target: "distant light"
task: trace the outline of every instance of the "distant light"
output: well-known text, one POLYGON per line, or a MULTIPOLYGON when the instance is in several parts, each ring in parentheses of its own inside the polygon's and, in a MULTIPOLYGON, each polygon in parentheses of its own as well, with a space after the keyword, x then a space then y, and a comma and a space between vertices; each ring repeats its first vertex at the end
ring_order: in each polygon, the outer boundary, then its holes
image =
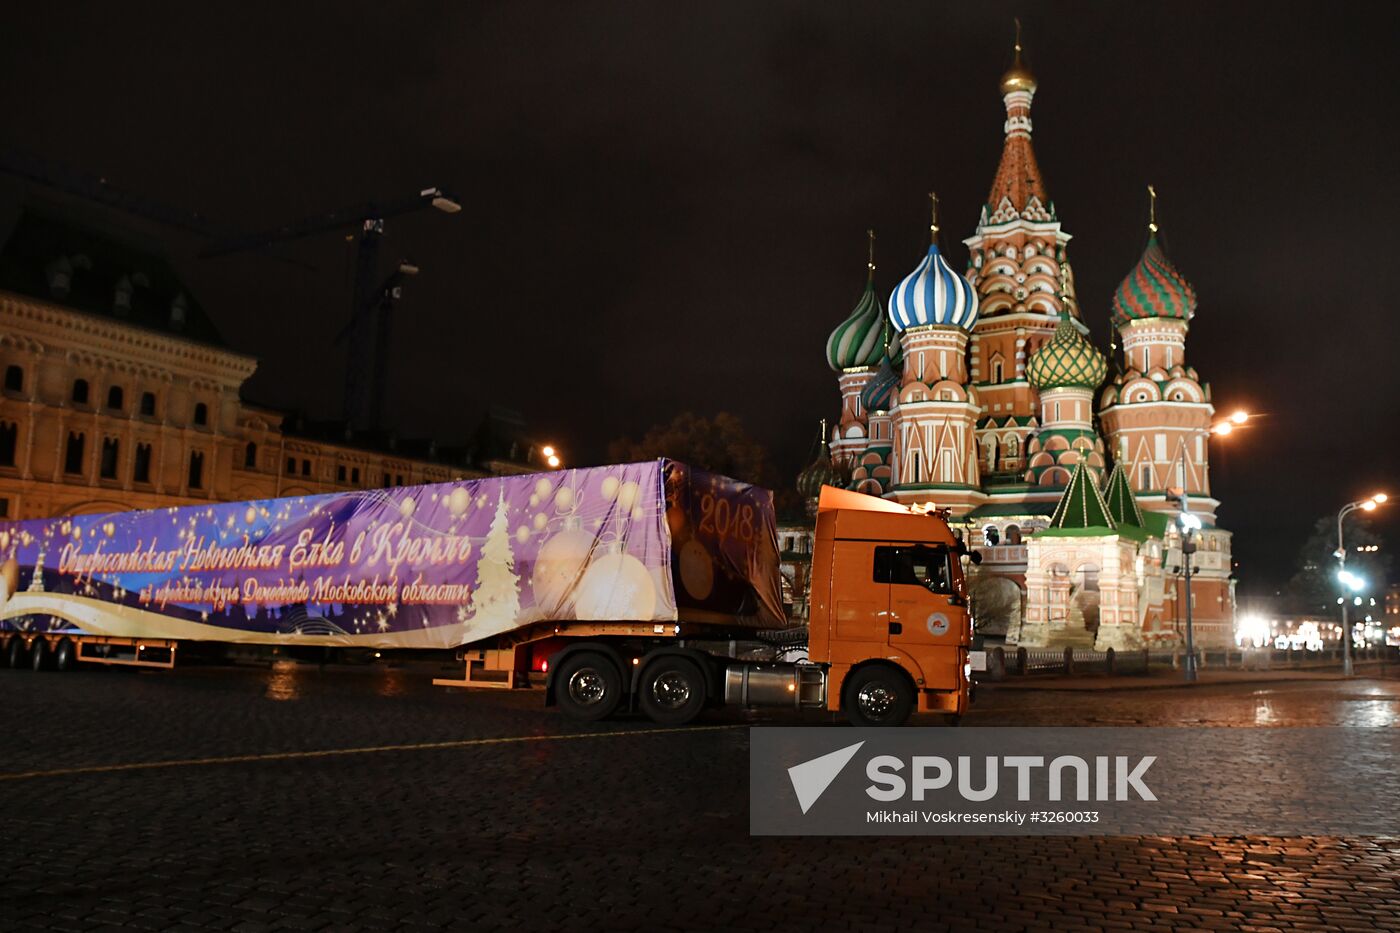
POLYGON ((1246 422, 1249 416, 1248 413, 1242 410, 1238 410, 1230 416, 1230 420, 1235 424, 1242 424, 1246 422))
POLYGON ((1224 422, 1215 426, 1213 430, 1216 435, 1223 436, 1227 436, 1232 433, 1234 426, 1229 422, 1224 422))
POLYGON ((1388 499, 1388 495, 1384 492, 1375 494, 1371 497, 1374 502, 1379 503, 1385 503, 1388 499))
POLYGON ((420 191, 420 196, 429 199, 432 206, 445 213, 454 214, 462 210, 461 204, 446 194, 439 188, 427 188, 420 191))
POLYGON ((559 456, 549 456, 547 460, 548 465, 553 468, 558 468, 561 463, 559 456))
POLYGON ((398 267, 398 272, 406 276, 415 276, 419 274, 421 268, 416 264, 407 260, 402 260, 398 267))
POLYGON ((1368 500, 1363 503, 1361 507, 1363 510, 1370 511, 1374 511, 1377 507, 1378 503, 1374 500, 1368 500))
POLYGON ((1358 596, 1354 598, 1354 605, 1360 606, 1363 602, 1362 597, 1358 596))
POLYGON ((544 446, 541 451, 546 458, 553 457, 556 453, 555 449, 551 446, 544 446))
POLYGON ((1181 529, 1189 531, 1202 529, 1202 523, 1200 517, 1190 512, 1184 512, 1179 515, 1177 520, 1181 529))

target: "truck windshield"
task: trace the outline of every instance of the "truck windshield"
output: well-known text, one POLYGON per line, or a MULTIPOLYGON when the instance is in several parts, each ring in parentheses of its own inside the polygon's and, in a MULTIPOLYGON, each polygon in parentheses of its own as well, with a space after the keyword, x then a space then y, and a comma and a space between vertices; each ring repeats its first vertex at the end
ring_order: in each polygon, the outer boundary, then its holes
POLYGON ((875 552, 874 578, 877 582, 920 586, 934 593, 947 594, 952 592, 947 548, 920 545, 902 546, 876 546, 875 552))

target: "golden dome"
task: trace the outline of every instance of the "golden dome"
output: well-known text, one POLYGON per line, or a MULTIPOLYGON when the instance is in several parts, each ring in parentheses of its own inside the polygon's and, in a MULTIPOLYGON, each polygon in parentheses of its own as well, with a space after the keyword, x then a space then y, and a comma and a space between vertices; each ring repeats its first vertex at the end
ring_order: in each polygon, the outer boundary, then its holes
POLYGON ((1003 96, 1014 91, 1023 90, 1033 93, 1038 85, 1030 71, 1021 61, 1021 25, 1019 19, 1015 19, 1016 35, 1014 48, 1015 56, 1011 68, 1002 76, 1000 84, 1001 92, 1003 96))
POLYGON ((1035 80, 1029 69, 1021 61, 1019 44, 1016 49, 1015 59, 1010 69, 1004 73, 999 84, 1003 96, 1014 91, 1023 90, 1033 93, 1036 89, 1037 85, 1035 80))

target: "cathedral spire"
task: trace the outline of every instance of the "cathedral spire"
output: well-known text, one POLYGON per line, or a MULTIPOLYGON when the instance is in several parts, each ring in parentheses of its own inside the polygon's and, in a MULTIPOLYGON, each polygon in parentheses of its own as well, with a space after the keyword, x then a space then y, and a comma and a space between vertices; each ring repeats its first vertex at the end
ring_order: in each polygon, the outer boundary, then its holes
POLYGON ((1019 19, 1017 20, 1013 64, 1002 76, 1000 88, 1007 114, 1003 152, 988 200, 988 209, 994 215, 1004 215, 1006 220, 1025 215, 1036 220, 1053 219, 1044 185, 1031 143, 1032 122, 1030 118, 1031 102, 1037 88, 1037 82, 1023 61, 1019 19))

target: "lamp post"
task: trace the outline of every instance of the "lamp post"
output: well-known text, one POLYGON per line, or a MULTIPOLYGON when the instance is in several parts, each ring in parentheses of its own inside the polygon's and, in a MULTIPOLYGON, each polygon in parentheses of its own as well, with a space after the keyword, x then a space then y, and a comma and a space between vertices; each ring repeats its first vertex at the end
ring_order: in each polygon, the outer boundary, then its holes
MULTIPOLYGON (((1166 491, 1167 501, 1178 503, 1179 511, 1176 522, 1180 534, 1185 586, 1186 657, 1184 675, 1186 682, 1196 682, 1198 678, 1198 666, 1194 643, 1192 579, 1194 571, 1191 565, 1191 558, 1197 549, 1197 534, 1202 528, 1201 519, 1189 510, 1189 499, 1186 487, 1186 449, 1184 444, 1180 447, 1179 462, 1180 487, 1169 487, 1166 491)), ((1227 419, 1213 424, 1209 430, 1209 434, 1222 437, 1229 436, 1236 428, 1245 424, 1250 419, 1250 413, 1239 409, 1227 419)))
POLYGON ((1338 580, 1342 584, 1343 592, 1341 603, 1342 640, 1343 646, 1343 675, 1349 677, 1354 673, 1352 654, 1352 635, 1348 617, 1347 589, 1358 590, 1364 586, 1364 581, 1346 570, 1346 550, 1344 542, 1344 520, 1347 515, 1356 510, 1373 511, 1381 504, 1385 503, 1389 497, 1384 493, 1378 493, 1367 499, 1348 503, 1339 510, 1337 517, 1337 527, 1338 547, 1334 554, 1338 562, 1338 580))

